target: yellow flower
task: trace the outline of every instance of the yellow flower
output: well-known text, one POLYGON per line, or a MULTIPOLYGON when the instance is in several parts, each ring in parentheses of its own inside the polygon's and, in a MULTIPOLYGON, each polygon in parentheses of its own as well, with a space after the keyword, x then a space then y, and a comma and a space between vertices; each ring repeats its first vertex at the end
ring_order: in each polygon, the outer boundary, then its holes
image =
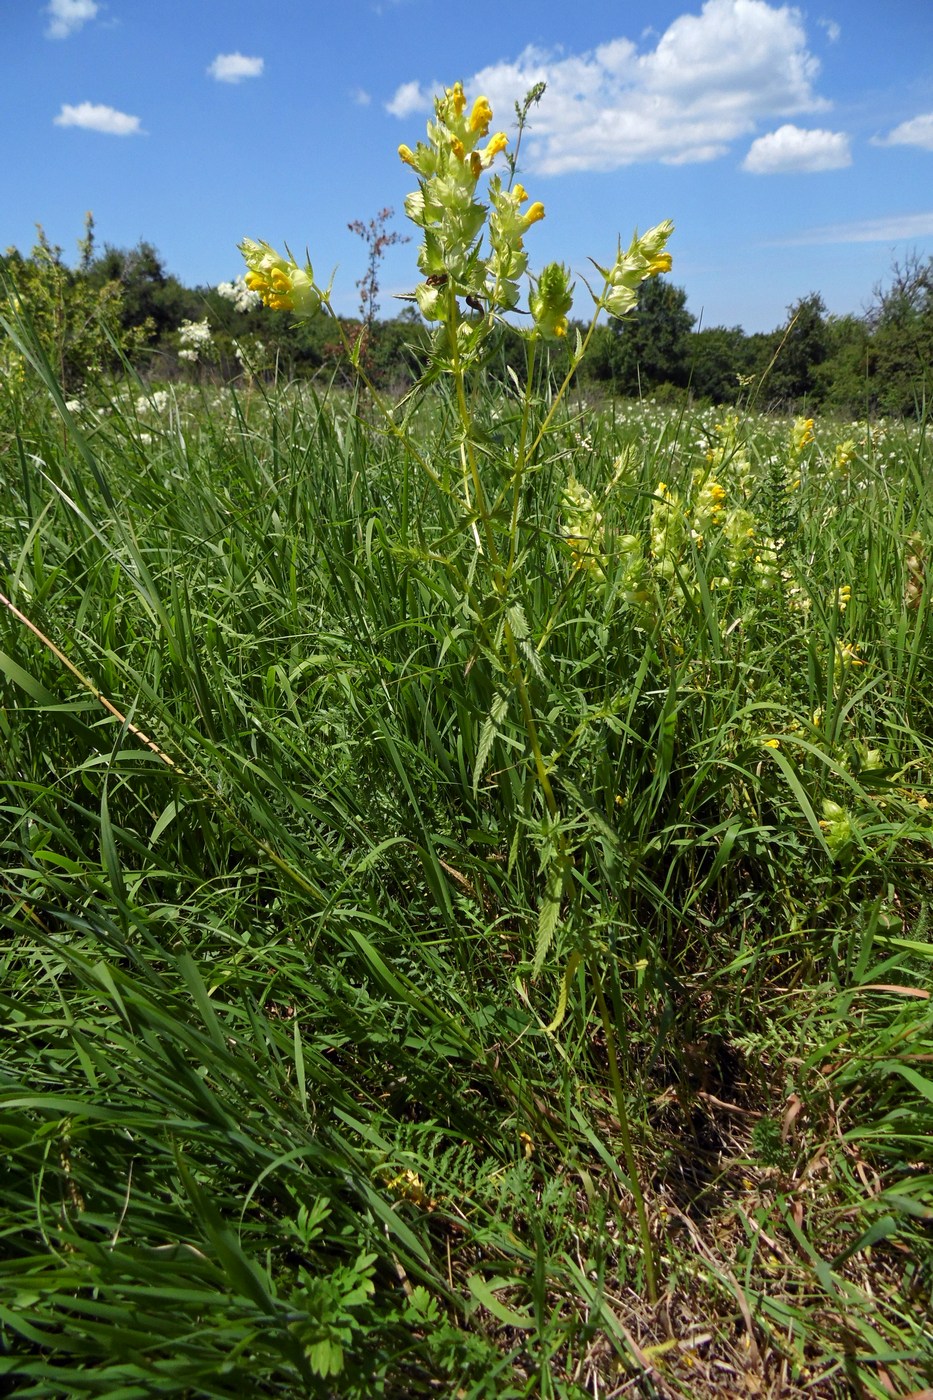
POLYGON ((818 823, 824 833, 827 845, 833 858, 838 857, 854 836, 855 824, 849 813, 840 804, 825 798, 822 805, 823 819, 818 823))
MULTIPOLYGON (((529 304, 537 332, 546 339, 565 337, 568 326, 567 315, 572 306, 572 288, 569 281, 569 270, 559 263, 551 263, 544 268, 529 299, 529 304)), ((524 216, 526 221, 538 206, 533 205, 528 215, 524 216)))
MULTIPOLYGON (((495 134, 481 151, 473 151, 470 155, 470 167, 474 179, 478 179, 482 171, 489 168, 496 155, 504 151, 508 143, 506 135, 500 132, 495 134)), ((459 152, 462 160, 462 145, 459 152)))
POLYGON ((315 315, 324 297, 314 284, 312 267, 309 262, 302 270, 291 256, 285 258, 268 244, 247 238, 238 246, 247 264, 246 285, 260 296, 264 304, 274 310, 287 310, 304 317, 315 315))
POLYGON ((832 469, 835 475, 843 477, 847 474, 849 465, 855 454, 856 446, 853 440, 849 439, 836 445, 833 456, 832 469))
POLYGON ((862 666, 866 664, 858 655, 858 645, 854 643, 843 643, 837 639, 835 647, 835 652, 837 664, 844 669, 855 666, 862 666))
POLYGON ((609 285, 602 304, 611 315, 622 318, 637 305, 637 287, 645 279, 671 269, 672 259, 664 249, 673 229, 673 223, 668 220, 656 226, 640 237, 636 234, 625 252, 619 247, 615 264, 611 269, 599 269, 605 275, 609 285))
POLYGON ((792 448, 795 453, 800 453, 814 441, 814 420, 810 418, 797 417, 794 422, 792 432, 792 448))
POLYGON ((469 126, 472 131, 485 137, 492 119, 492 109, 486 97, 481 95, 475 101, 469 121, 469 126))

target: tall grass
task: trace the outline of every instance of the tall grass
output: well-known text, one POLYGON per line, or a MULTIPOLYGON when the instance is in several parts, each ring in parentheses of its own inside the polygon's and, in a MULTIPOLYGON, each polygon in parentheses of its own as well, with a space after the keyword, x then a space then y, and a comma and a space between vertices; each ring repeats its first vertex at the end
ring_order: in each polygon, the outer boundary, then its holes
MULTIPOLYGON (((473 1395, 901 1394, 933 1381, 929 1332, 932 1096, 930 982, 931 606, 925 575, 933 533, 926 436, 872 430, 839 470, 829 424, 788 480, 785 426, 749 417, 730 451, 747 463, 747 507, 774 548, 723 578, 724 541, 687 539, 669 567, 650 548, 662 481, 685 501, 717 435, 708 415, 617 417, 582 405, 554 419, 525 478, 474 521, 510 562, 508 598, 485 591, 448 426, 457 411, 440 388, 391 433, 342 391, 208 392, 161 409, 116 392, 80 413, 66 407, 36 349, 34 383, 2 405, 0 708, 4 904, 0 1384, 20 1395, 473 1395), (607 554, 601 575, 568 549, 566 486, 571 476, 600 508, 607 554), (502 671, 503 626, 512 634, 557 812, 543 801, 527 746, 527 723, 502 671), (649 1248, 632 1201, 641 1181, 649 1248)), ((471 405, 481 471, 523 431, 521 399, 491 380, 471 405)))

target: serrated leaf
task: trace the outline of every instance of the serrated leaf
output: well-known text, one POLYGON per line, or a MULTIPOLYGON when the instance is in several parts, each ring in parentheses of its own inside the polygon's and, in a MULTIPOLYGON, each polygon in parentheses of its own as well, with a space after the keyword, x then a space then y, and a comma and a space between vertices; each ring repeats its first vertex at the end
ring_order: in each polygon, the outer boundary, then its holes
POLYGON ((522 828, 521 823, 516 822, 515 828, 510 846, 507 868, 508 876, 512 875, 518 856, 520 845, 522 828))
POLYGON ((544 678, 544 674, 539 655, 535 647, 527 640, 521 640, 518 644, 521 652, 529 664, 530 668, 540 680, 544 678))
POLYGON ((493 744, 508 710, 508 700, 498 691, 494 696, 490 712, 484 721, 480 733, 473 773, 473 789, 474 797, 478 792, 478 787, 493 744))
POLYGON ((578 950, 571 954, 563 975, 557 1006, 554 1017, 545 1029, 552 1035, 561 1025, 565 1015, 568 1002, 570 984, 582 959, 582 955, 578 950))
POLYGON ((515 641, 521 641, 527 638, 529 634, 529 628, 525 614, 520 604, 514 603, 509 606, 507 613, 508 619, 515 641))
POLYGON ((539 909, 535 951, 532 976, 536 979, 542 968, 559 923, 561 898, 563 887, 563 857, 558 857, 550 865, 539 909))

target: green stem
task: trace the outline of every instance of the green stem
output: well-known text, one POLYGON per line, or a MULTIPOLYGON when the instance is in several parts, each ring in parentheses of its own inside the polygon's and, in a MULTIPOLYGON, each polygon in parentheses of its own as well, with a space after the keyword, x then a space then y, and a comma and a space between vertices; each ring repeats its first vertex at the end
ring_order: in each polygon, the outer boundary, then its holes
POLYGON ((525 391, 523 405, 516 464, 513 480, 513 496, 510 529, 510 545, 507 569, 507 577, 511 578, 517 552, 518 520, 521 488, 525 466, 528 460, 526 452, 537 344, 537 337, 533 337, 529 345, 525 391))
MULTIPOLYGON (((450 317, 448 323, 452 365, 458 409, 464 436, 465 449, 475 498, 475 510, 482 523, 495 588, 501 602, 505 605, 514 551, 515 522, 517 509, 517 494, 513 506, 513 524, 509 566, 504 570, 495 537, 471 437, 472 420, 466 398, 464 366, 460 357, 457 336, 458 318, 455 295, 450 291, 450 317)), ((510 674, 516 689, 537 776, 549 814, 554 819, 560 814, 542 752, 533 710, 512 628, 506 615, 503 621, 503 633, 509 660, 510 674)), ((525 454, 520 453, 519 462, 525 454)))
POLYGON ((586 957, 594 988, 606 1042, 610 1079, 616 1106, 625 1163, 637 1215, 648 1298, 651 1304, 657 1303, 658 1291, 654 1257, 646 1206, 633 1149, 628 1114, 618 1060, 615 1031, 606 1001, 601 974, 595 954, 587 938, 586 957))
POLYGON ((437 488, 443 490, 443 482, 405 430, 394 421, 391 409, 361 365, 347 336, 344 326, 328 302, 324 303, 343 343, 344 349, 360 380, 366 388, 383 419, 390 434, 400 442, 437 488))
POLYGON ((602 301, 609 287, 609 282, 607 277, 602 296, 598 301, 592 319, 581 344, 579 352, 572 357, 570 365, 549 409, 541 424, 528 452, 530 458, 540 445, 561 402, 576 369, 585 357, 590 341, 597 325, 602 308, 602 301))

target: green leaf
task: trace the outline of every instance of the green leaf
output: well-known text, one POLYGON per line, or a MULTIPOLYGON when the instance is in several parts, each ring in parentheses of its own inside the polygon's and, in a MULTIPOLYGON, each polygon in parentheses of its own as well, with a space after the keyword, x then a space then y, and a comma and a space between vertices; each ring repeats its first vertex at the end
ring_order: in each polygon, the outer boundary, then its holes
POLYGON ((537 978, 542 969, 560 921, 560 907, 563 890, 565 858, 559 855, 552 859, 547 872, 546 880, 539 907, 533 968, 533 977, 537 978))
POLYGON ((494 1289, 514 1286, 514 1280, 498 1277, 488 1280, 477 1274, 470 1274, 467 1279, 467 1285, 474 1298, 501 1323, 522 1330, 529 1330, 535 1327, 534 1319, 525 1314, 519 1313, 496 1298, 494 1289))

